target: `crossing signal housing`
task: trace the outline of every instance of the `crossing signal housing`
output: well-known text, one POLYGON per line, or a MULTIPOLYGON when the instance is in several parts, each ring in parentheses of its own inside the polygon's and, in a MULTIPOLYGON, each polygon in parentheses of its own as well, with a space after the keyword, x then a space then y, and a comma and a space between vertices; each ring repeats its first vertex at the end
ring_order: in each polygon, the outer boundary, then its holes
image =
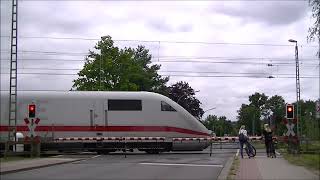
POLYGON ((29 105, 28 109, 29 113, 29 118, 35 118, 36 110, 36 106, 34 104, 30 104, 32 105, 29 105))
POLYGON ((290 104, 287 104, 286 107, 286 118, 289 119, 294 119, 294 106, 290 104))

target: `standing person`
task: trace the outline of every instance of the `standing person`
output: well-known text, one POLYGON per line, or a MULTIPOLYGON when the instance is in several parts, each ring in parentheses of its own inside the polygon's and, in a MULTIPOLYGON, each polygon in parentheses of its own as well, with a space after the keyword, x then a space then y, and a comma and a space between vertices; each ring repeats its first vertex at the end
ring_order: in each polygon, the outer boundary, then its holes
POLYGON ((269 157, 273 154, 272 137, 272 131, 268 124, 264 124, 264 128, 263 133, 265 141, 265 145, 266 149, 267 157, 269 157))
MULTIPOLYGON (((247 143, 248 136, 247 135, 247 131, 245 129, 245 125, 241 125, 239 132, 239 136, 240 148, 240 152, 242 159, 243 157, 243 145, 247 143)), ((247 153, 248 155, 248 152, 247 153)))

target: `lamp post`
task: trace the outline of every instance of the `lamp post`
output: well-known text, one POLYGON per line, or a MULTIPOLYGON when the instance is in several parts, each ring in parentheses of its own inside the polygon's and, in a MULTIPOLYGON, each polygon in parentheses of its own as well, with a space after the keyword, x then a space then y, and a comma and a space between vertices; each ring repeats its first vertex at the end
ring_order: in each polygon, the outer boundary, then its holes
POLYGON ((204 114, 208 111, 215 109, 217 108, 215 107, 205 110, 203 114, 204 114))
POLYGON ((287 41, 294 43, 295 43, 295 52, 296 68, 296 97, 297 105, 296 103, 297 111, 296 115, 297 125, 297 132, 298 142, 299 140, 299 124, 298 126, 300 118, 299 116, 300 114, 299 106, 300 98, 300 83, 299 70, 299 66, 298 49, 298 44, 297 40, 290 39, 287 41))
MULTIPOLYGON (((215 107, 211 108, 210 108, 204 111, 203 115, 207 112, 213 110, 217 108, 215 107)), ((212 132, 214 132, 214 124, 212 127, 212 132)))
MULTIPOLYGON (((212 152, 213 142, 211 137, 210 144, 210 158, 212 154, 212 152)), ((205 110, 203 114, 204 114, 209 111, 217 108, 215 107, 211 108, 210 108, 206 110, 205 110)), ((214 130, 214 126, 213 124, 212 130, 211 134, 212 133, 213 136, 214 130)))

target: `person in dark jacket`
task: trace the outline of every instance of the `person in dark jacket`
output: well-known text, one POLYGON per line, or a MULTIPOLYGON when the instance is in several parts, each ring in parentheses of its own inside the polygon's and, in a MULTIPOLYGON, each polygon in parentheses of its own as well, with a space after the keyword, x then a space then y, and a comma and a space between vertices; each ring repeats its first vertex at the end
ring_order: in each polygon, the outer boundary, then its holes
POLYGON ((272 131, 268 124, 264 124, 264 128, 263 133, 265 141, 265 144, 267 156, 268 157, 272 156, 273 158, 273 149, 272 142, 273 144, 272 139, 272 131))

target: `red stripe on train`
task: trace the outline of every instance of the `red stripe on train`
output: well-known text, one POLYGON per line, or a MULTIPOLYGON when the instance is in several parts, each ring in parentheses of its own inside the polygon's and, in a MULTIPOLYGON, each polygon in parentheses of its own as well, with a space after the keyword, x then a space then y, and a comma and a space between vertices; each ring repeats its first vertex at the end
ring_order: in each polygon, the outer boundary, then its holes
MULTIPOLYGON (((126 132, 131 131, 146 132, 144 131, 155 132, 175 132, 189 134, 199 135, 203 135, 208 136, 209 134, 201 132, 191 130, 187 129, 174 127, 164 126, 37 126, 34 131, 40 131, 44 132, 51 131, 63 131, 72 132, 76 131, 81 132, 92 131, 96 132, 97 131, 110 131, 119 132, 124 131, 126 132)), ((17 126, 17 131, 28 131, 28 127, 26 126, 17 126)), ((3 131, 8 131, 8 126, 0 126, 0 132, 3 131)))

